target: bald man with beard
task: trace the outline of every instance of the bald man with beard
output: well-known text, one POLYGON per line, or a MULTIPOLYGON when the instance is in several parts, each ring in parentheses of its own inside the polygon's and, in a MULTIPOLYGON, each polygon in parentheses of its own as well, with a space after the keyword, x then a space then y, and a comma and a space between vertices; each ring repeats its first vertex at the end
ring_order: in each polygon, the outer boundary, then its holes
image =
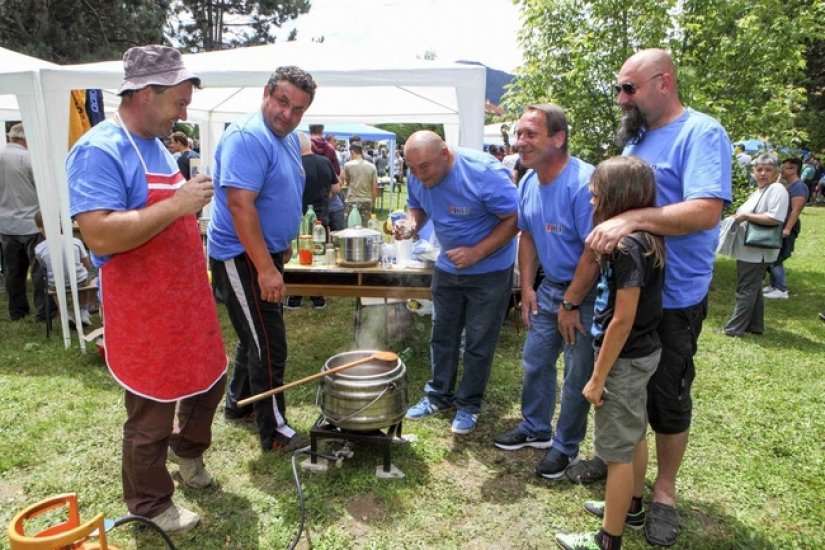
MULTIPOLYGON (((633 54, 622 66, 615 87, 616 101, 623 114, 615 141, 625 154, 639 157, 653 168, 658 190, 657 207, 628 211, 596 226, 586 240, 587 244, 598 253, 611 253, 620 240, 634 231, 644 231, 665 236, 666 258, 663 297, 664 315, 658 330, 663 347, 659 366, 648 386, 647 410, 650 424, 655 433, 658 467, 645 526, 646 540, 653 545, 666 546, 674 544, 678 536, 679 516, 676 507, 676 479, 687 445, 692 412, 691 386, 695 376, 694 355, 707 311, 707 296, 712 276, 721 211, 731 200, 731 145, 725 129, 714 118, 682 105, 678 93, 677 71, 668 53, 660 49, 646 49, 633 54)), ((595 481, 599 476, 589 474, 599 469, 599 458, 570 467, 567 476, 575 481, 595 481)))

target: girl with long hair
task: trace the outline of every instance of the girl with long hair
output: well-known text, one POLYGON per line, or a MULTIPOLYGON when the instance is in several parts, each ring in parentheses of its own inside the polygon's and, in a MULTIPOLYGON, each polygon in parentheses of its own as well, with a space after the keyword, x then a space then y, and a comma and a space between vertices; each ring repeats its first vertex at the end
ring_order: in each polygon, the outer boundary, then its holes
MULTIPOLYGON (((662 291, 664 258, 664 245, 662 237, 638 230, 622 239, 614 252, 599 255, 600 276, 592 330, 596 357, 593 374, 583 391, 585 398, 596 407, 594 434, 596 454, 606 462, 608 470, 605 501, 587 501, 584 506, 588 512, 603 518, 602 529, 597 533, 559 534, 556 539, 561 547, 571 549, 588 548, 620 549, 624 526, 641 530, 645 518, 642 497, 648 455, 645 437, 647 425, 647 383, 658 366, 661 349, 657 328, 662 314, 662 291)), ((595 170, 590 185, 594 205, 593 226, 628 210, 656 206, 656 185, 651 168, 638 158, 621 156, 603 161, 595 170)))

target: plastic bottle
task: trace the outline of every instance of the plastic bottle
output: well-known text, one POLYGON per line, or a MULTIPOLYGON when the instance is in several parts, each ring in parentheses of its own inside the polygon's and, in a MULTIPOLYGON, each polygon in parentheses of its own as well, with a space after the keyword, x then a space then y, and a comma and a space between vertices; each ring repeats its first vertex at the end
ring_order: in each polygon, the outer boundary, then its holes
POLYGON ((317 218, 313 205, 309 204, 307 210, 302 219, 301 229, 300 234, 305 235, 312 235, 315 224, 316 224, 317 218))
POLYGON ((359 227, 362 226, 362 219, 359 210, 356 206, 352 206, 348 217, 347 224, 349 228, 359 227))
POLYGON ((414 349, 411 347, 407 347, 398 355, 400 360, 404 363, 406 364, 407 363, 411 360, 414 353, 414 349))
POLYGON ((372 212, 370 220, 368 221, 367 226, 369 229, 381 232, 381 225, 377 218, 377 214, 373 213, 372 212))
POLYGON ((326 230, 322 224, 321 220, 317 220, 312 233, 313 264, 324 264, 326 259, 325 255, 326 251, 326 230))

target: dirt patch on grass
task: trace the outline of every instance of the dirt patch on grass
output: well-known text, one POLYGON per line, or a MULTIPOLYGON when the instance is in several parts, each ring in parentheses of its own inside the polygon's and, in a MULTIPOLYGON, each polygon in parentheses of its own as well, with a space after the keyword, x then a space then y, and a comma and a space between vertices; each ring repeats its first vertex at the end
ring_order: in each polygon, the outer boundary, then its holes
POLYGON ((17 501, 24 491, 22 483, 18 481, 14 482, 4 480, 0 480, 0 502, 4 503, 17 501))
POLYGON ((377 521, 381 521, 387 519, 387 514, 383 504, 372 493, 367 493, 351 499, 345 504, 345 508, 352 517, 359 522, 369 524, 377 521))

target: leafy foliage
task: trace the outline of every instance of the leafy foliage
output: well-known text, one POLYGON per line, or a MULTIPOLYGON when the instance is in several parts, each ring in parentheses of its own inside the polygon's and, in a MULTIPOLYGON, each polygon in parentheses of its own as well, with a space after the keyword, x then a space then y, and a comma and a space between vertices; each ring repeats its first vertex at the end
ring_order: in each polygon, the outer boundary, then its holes
MULTIPOLYGON (((817 29, 820 34, 809 43, 806 55, 807 61, 807 78, 806 87, 808 91, 808 108, 801 116, 805 122, 810 138, 810 142, 819 145, 820 149, 825 147, 825 33, 821 24, 817 29)), ((819 22, 825 19, 825 4, 820 4, 819 22)))
POLYGON ((134 45, 164 42, 163 27, 169 7, 169 0, 134 0, 130 2, 112 2, 104 0, 87 0, 83 2, 32 0, 5 0, 0 3, 0 45, 29 55, 61 64, 115 59, 119 58, 125 50, 134 45))
POLYGON ((619 67, 633 52, 646 47, 661 47, 670 51, 679 70, 680 93, 685 104, 718 118, 733 138, 764 136, 778 146, 801 146, 808 137, 798 118, 805 107, 806 93, 804 86, 806 40, 815 24, 816 0, 684 0, 640 0, 631 4, 614 0, 514 0, 521 10, 524 25, 519 37, 525 60, 505 98, 505 105, 516 113, 526 104, 550 101, 564 106, 571 124, 571 150, 593 162, 613 154, 612 135, 619 118, 611 88, 619 67))
MULTIPOLYGON (((112 2, 104 0, 86 0, 82 2, 33 0, 5 0, 0 3, 0 45, 32 56, 62 64, 118 59, 131 46, 154 43, 172 43, 190 52, 272 43, 276 40, 272 30, 310 10, 310 0, 265 0, 256 2, 223 0, 133 0, 129 2, 112 2)), ((287 40, 295 40, 294 29, 287 40)))
POLYGON ((398 123, 387 123, 385 124, 377 124, 376 126, 384 130, 392 132, 396 134, 396 140, 400 148, 413 133, 420 130, 430 130, 437 133, 443 137, 443 126, 439 124, 398 123))
MULTIPOLYGON (((168 31, 185 50, 192 52, 267 44, 275 41, 274 29, 280 27, 283 23, 309 11, 310 7, 310 0, 263 0, 254 2, 239 0, 176 0, 173 4, 168 31)), ((291 33, 290 39, 294 39, 295 35, 291 33)))

